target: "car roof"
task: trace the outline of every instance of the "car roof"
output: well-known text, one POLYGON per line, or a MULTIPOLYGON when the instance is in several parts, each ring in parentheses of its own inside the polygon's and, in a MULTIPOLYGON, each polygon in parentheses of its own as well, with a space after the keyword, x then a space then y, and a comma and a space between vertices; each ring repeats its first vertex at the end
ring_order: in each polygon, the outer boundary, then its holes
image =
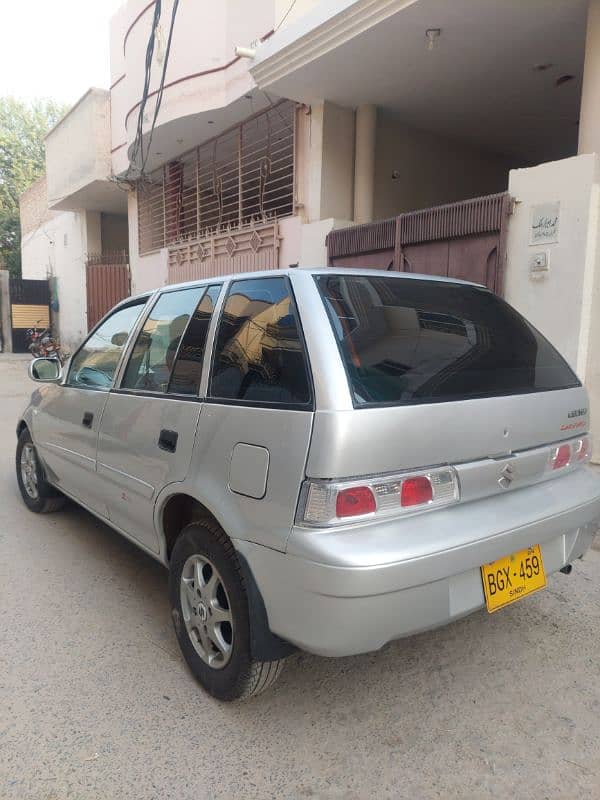
MULTIPOLYGON (((158 287, 157 291, 171 291, 180 289, 225 282, 231 280, 291 276, 299 273, 315 275, 349 275, 365 277, 384 277, 402 280, 411 280, 418 279, 433 282, 438 282, 486 288, 482 285, 458 279, 432 275, 371 269, 366 268, 326 267, 311 268, 307 267, 288 268, 276 269, 218 275, 195 280, 158 287)), ((145 293, 127 298, 121 305, 127 302, 148 298, 155 292, 145 292, 145 293)))

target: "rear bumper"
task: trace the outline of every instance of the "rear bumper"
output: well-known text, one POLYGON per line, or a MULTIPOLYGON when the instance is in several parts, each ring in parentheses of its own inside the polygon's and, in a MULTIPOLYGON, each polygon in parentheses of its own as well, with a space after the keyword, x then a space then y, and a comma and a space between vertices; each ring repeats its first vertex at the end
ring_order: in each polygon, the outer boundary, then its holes
POLYGON ((451 622, 485 605, 479 566, 534 544, 540 544, 546 573, 551 574, 588 551, 600 521, 600 479, 586 468, 565 477, 495 497, 379 525, 366 525, 341 531, 310 531, 294 528, 286 554, 243 541, 234 542, 247 559, 264 600, 271 631, 305 650, 321 655, 344 656, 380 649, 388 641, 451 622))

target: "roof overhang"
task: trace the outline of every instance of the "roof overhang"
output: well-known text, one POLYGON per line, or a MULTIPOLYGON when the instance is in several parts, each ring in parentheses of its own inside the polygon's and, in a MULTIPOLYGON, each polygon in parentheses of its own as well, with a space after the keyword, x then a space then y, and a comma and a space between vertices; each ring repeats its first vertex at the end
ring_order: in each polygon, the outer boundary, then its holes
POLYGON ((68 196, 49 204, 52 210, 85 210, 116 214, 127 214, 127 193, 126 189, 109 180, 93 180, 78 188, 74 188, 68 196))
POLYGON ((487 150, 513 157, 518 162, 543 161, 571 154, 576 148, 585 43, 587 0, 462 0, 326 0, 295 22, 280 29, 259 47, 250 70, 259 88, 308 104, 327 100, 349 108, 369 103, 399 115, 408 126, 467 142, 487 150), (441 29, 441 34, 428 48, 427 29, 441 29))

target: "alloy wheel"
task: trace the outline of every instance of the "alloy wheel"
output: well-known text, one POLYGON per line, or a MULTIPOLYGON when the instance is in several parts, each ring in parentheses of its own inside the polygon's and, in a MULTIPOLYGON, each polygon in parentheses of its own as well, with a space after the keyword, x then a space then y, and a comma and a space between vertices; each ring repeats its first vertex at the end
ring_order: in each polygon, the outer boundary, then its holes
POLYGON ((23 485, 29 497, 33 500, 39 500, 37 459, 34 446, 30 443, 26 443, 23 447, 21 454, 20 461, 21 477, 23 485))
POLYGON ((212 562, 206 556, 192 555, 186 561, 181 574, 180 595, 183 618, 190 639, 197 653, 206 664, 215 669, 223 669, 231 658, 234 632, 233 620, 230 602, 222 577, 212 562))

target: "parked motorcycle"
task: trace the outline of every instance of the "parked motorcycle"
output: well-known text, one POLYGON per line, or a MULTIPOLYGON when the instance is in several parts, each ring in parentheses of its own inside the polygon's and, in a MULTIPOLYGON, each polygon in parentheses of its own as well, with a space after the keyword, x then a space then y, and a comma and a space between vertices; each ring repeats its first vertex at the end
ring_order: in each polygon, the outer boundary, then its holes
POLYGON ((62 364, 66 358, 66 354, 61 349, 59 341, 52 334, 50 327, 44 328, 37 327, 42 320, 38 320, 33 327, 27 330, 28 348, 33 357, 38 357, 57 358, 62 364))

